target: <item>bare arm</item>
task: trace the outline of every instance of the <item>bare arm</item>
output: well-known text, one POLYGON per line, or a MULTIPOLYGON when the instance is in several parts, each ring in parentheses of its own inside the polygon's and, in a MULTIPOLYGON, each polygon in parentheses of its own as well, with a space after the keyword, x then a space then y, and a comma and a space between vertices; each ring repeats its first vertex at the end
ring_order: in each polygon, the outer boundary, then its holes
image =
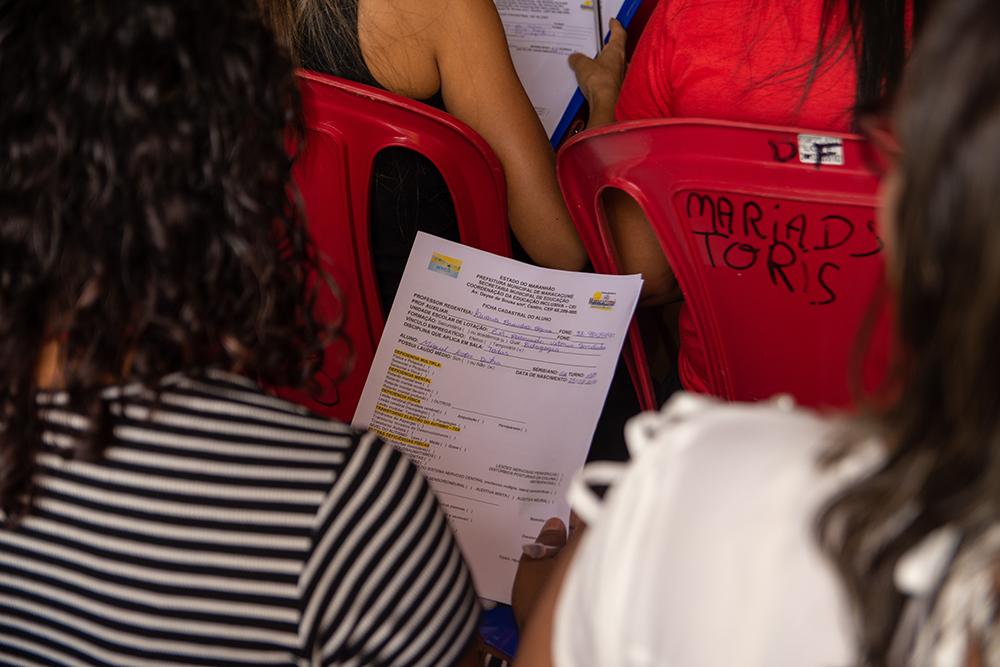
POLYGON ((360 0, 358 24, 363 57, 377 80, 392 91, 419 100, 441 90, 447 111, 479 132, 499 157, 507 181, 509 216, 513 232, 532 259, 542 266, 571 270, 583 268, 586 257, 559 190, 555 175, 554 155, 545 132, 515 72, 501 21, 492 0, 360 0))
MULTIPOLYGON (((674 275, 644 214, 636 202, 618 191, 610 191, 605 200, 610 228, 618 252, 619 266, 623 273, 642 273, 644 280, 641 305, 653 305, 676 299, 679 295, 674 275)), ((614 111, 620 91, 625 69, 625 30, 617 20, 611 20, 611 38, 596 59, 578 53, 570 56, 570 64, 576 74, 578 82, 590 108, 590 116, 587 130, 614 123, 614 111)))
POLYGON ((640 300, 640 306, 652 306, 678 300, 680 291, 672 269, 668 263, 657 238, 643 212, 634 199, 618 190, 611 190, 605 200, 609 224, 618 254, 619 268, 624 274, 641 273, 644 279, 640 300))
POLYGON ((555 177, 554 155, 540 122, 515 72, 501 22, 492 0, 453 0, 442 17, 436 45, 436 56, 445 104, 449 111, 481 134, 499 156, 506 175, 511 226, 520 243, 535 261, 547 267, 575 270, 582 268, 586 259, 583 247, 568 214, 555 177))
POLYGON ((526 629, 523 630, 514 667, 550 667, 554 664, 552 651, 556 606, 559 594, 582 535, 582 529, 572 536, 566 546, 555 559, 552 571, 532 609, 526 629))

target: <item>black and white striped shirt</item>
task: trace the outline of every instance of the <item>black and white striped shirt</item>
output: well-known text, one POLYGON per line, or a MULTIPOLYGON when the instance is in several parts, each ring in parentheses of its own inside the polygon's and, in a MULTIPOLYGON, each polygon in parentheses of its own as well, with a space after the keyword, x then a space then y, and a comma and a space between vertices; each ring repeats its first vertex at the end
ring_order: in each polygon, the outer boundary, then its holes
POLYGON ((442 666, 456 664, 474 633, 479 610, 468 571, 445 519, 424 479, 404 456, 372 436, 354 434, 347 426, 313 417, 293 405, 262 394, 249 379, 226 374, 212 373, 200 378, 173 376, 164 381, 158 397, 137 385, 106 391, 114 418, 114 440, 97 463, 70 460, 63 454, 89 422, 67 408, 65 394, 40 395, 47 428, 36 474, 38 492, 31 513, 14 530, 0 528, 0 665, 341 665, 442 666))

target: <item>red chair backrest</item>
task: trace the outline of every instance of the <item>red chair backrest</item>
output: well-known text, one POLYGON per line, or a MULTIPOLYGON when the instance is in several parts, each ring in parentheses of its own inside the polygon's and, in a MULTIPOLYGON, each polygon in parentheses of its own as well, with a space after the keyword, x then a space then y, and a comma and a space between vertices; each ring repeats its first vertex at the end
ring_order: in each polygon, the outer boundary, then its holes
MULTIPOLYGON (((884 262, 874 216, 878 178, 869 170, 868 145, 858 136, 713 121, 671 119, 620 124, 580 135, 564 146, 557 160, 560 183, 596 271, 619 272, 600 197, 605 187, 619 188, 636 199, 649 220, 684 293, 686 314, 706 349, 710 393, 729 400, 756 400, 787 392, 805 405, 845 407, 852 403, 850 369, 860 330, 883 283, 884 262), (817 150, 824 159, 816 165, 817 150)), ((645 355, 633 325, 628 359, 643 407, 654 407, 645 355)), ((876 385, 885 367, 888 345, 886 320, 882 317, 864 366, 864 386, 876 385)))
POLYGON ((483 138, 454 117, 421 103, 382 90, 327 75, 300 70, 299 77, 307 133, 304 150, 296 166, 294 178, 303 199, 309 227, 325 268, 341 291, 339 297, 321 289, 316 309, 323 319, 344 315, 344 331, 352 346, 353 366, 347 375, 335 383, 345 364, 344 349, 329 349, 323 370, 317 378, 322 390, 316 394, 282 388, 276 393, 324 415, 351 421, 385 323, 372 261, 370 207, 373 163, 378 153, 388 147, 403 147, 421 153, 437 167, 449 189, 457 218, 462 243, 508 257, 511 253, 505 182, 500 162, 483 138))

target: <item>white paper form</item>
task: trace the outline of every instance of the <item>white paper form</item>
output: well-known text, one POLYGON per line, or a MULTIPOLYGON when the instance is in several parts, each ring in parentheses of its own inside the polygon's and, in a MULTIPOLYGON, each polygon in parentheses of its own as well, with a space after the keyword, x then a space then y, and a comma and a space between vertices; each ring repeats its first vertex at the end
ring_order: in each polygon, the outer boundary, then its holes
POLYGON ((599 53, 607 27, 607 21, 618 14, 624 0, 598 0, 605 25, 599 26, 593 0, 495 0, 506 34, 509 47, 516 71, 549 137, 553 135, 577 88, 576 78, 568 64, 568 56, 575 52, 593 55, 599 53))
POLYGON ((601 37, 601 42, 598 47, 603 46, 603 42, 609 31, 609 20, 618 16, 624 4, 625 0, 600 0, 597 4, 600 10, 598 17, 600 21, 597 25, 597 32, 601 37))
POLYGON ((574 75, 567 62, 568 56, 575 52, 595 54, 600 42, 595 29, 595 13, 592 7, 583 6, 579 0, 495 0, 507 37, 508 44, 516 71, 545 129, 547 136, 552 136, 577 86, 574 75))
POLYGON ((420 233, 412 250, 354 419, 355 426, 369 428, 410 455, 428 478, 454 528, 481 596, 508 603, 522 543, 533 541, 547 517, 569 515, 564 493, 571 477, 583 464, 642 284, 640 276, 612 276, 556 271, 535 267, 420 233))

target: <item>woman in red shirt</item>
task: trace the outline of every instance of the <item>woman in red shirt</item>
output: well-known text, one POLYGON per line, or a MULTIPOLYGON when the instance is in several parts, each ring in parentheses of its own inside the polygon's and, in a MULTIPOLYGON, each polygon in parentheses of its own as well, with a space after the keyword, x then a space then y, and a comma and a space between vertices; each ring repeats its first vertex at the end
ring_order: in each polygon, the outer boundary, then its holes
MULTIPOLYGON (((855 109, 870 107, 894 91, 903 69, 911 33, 925 13, 931 0, 661 0, 649 20, 619 91, 620 75, 612 59, 575 56, 570 61, 592 108, 607 108, 616 97, 615 120, 630 120, 669 117, 709 118, 835 131, 851 131, 855 109)), ((643 305, 663 304, 679 297, 676 281, 650 226, 634 201, 620 194, 609 199, 609 218, 624 272, 644 274, 643 305)), ((687 389, 704 392, 706 371, 701 342, 686 321, 682 308, 679 327, 681 384, 687 389)))

